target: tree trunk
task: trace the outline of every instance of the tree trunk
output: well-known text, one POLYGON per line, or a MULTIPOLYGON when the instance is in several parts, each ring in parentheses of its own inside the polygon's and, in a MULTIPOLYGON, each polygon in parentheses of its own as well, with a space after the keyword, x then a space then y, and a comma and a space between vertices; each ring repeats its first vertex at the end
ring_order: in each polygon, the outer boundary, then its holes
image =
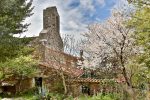
POLYGON ((132 100, 136 100, 136 97, 135 92, 131 83, 131 82, 128 77, 127 74, 126 70, 123 59, 123 58, 122 54, 120 57, 121 65, 123 69, 122 70, 123 75, 127 84, 127 88, 125 89, 129 94, 131 96, 132 100))
POLYGON ((63 80, 64 92, 65 96, 67 93, 67 88, 65 78, 63 72, 61 72, 62 82, 63 80))
POLYGON ((123 65, 123 69, 122 72, 126 82, 128 86, 132 87, 132 85, 129 79, 128 79, 126 70, 124 66, 123 65))
POLYGON ((135 92, 131 83, 129 79, 128 78, 126 70, 124 66, 122 66, 123 68, 123 75, 127 84, 127 88, 125 89, 129 94, 131 96, 132 100, 136 100, 136 97, 135 92))

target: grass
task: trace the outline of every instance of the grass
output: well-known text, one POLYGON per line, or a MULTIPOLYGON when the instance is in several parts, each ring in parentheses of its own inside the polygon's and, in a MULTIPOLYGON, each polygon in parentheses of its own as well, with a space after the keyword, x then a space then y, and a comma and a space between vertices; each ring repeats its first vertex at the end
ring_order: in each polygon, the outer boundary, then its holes
MULTIPOLYGON (((101 93, 97 94, 99 95, 89 96, 85 95, 81 95, 78 97, 76 99, 71 96, 69 96, 67 97, 62 94, 54 93, 49 93, 47 94, 51 99, 52 100, 120 100, 120 95, 115 93, 109 93, 104 95, 101 93)), ((26 92, 22 94, 18 95, 14 97, 13 96, 13 100, 44 100, 40 97, 42 96, 36 95, 35 94, 33 90, 26 92)))
POLYGON ((80 98, 77 100, 120 100, 119 95, 117 94, 113 94, 111 93, 104 95, 102 93, 98 93, 100 94, 92 96, 88 96, 84 95, 78 97, 80 98))

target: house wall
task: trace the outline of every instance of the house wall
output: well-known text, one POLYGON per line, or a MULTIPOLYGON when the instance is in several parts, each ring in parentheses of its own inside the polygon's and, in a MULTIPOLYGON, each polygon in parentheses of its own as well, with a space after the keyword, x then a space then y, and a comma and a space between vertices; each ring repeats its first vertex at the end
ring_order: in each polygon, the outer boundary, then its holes
POLYGON ((61 77, 56 76, 55 78, 51 77, 47 78, 43 78, 43 84, 42 82, 43 86, 44 87, 42 87, 44 91, 44 92, 57 93, 63 93, 64 92, 63 85, 61 77))
POLYGON ((42 88, 44 91, 45 92, 54 92, 63 93, 63 90, 62 79, 60 75, 60 73, 59 73, 55 70, 53 68, 49 68, 44 66, 41 66, 39 67, 42 72, 40 73, 39 77, 42 77, 42 88))
POLYGON ((61 64, 66 64, 68 66, 75 66, 76 68, 75 64, 76 66, 77 58, 72 56, 68 54, 65 54, 65 53, 53 50, 50 49, 46 47, 44 53, 45 51, 45 58, 46 60, 55 61, 61 64))
MULTIPOLYGON (((86 86, 90 89, 89 94, 89 95, 93 95, 98 93, 99 91, 100 93, 100 87, 99 83, 95 83, 83 82, 73 82, 69 85, 69 89, 68 89, 70 93, 73 93, 71 94, 75 97, 80 95, 83 94, 82 91, 82 86, 86 86)), ((89 93, 85 94, 88 95, 88 94, 89 93)))
POLYGON ((77 83, 72 83, 70 86, 70 91, 73 97, 76 97, 80 95, 81 93, 82 95, 81 88, 81 84, 77 83))
POLYGON ((20 82, 19 82, 15 85, 16 89, 16 92, 23 92, 28 90, 34 87, 33 82, 34 84, 33 78, 28 78, 26 79, 25 79, 20 82))
POLYGON ((23 79, 20 83, 18 79, 11 78, 9 79, 4 81, 5 83, 5 81, 10 84, 12 83, 10 82, 15 80, 17 82, 12 84, 13 85, 9 85, 1 86, 2 92, 2 93, 13 94, 20 93, 28 90, 34 87, 35 85, 32 84, 34 83, 32 78, 23 79))
POLYGON ((92 95, 96 94, 100 91, 99 87, 100 89, 100 84, 98 83, 91 83, 90 86, 90 94, 92 95))

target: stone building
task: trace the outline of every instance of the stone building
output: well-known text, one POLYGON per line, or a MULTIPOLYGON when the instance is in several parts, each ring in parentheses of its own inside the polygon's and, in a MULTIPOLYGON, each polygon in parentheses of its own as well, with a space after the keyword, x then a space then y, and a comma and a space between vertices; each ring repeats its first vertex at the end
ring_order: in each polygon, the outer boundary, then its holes
POLYGON ((19 77, 12 76, 3 80, 2 81, 1 83, 0 81, 0 94, 15 95, 15 94, 27 91, 33 88, 34 88, 33 79, 34 78, 25 78, 21 80, 20 79, 19 77))
MULTIPOLYGON (((86 73, 85 74, 85 70, 79 68, 78 64, 77 64, 79 60, 81 61, 84 59, 82 58, 83 52, 79 53, 81 54, 80 57, 76 57, 72 55, 64 53, 63 48, 63 43, 59 32, 60 28, 59 24, 60 24, 59 20, 59 15, 56 7, 47 7, 43 12, 43 29, 40 34, 39 37, 39 41, 42 42, 39 49, 40 50, 41 58, 41 62, 39 63, 41 70, 41 75, 40 75, 43 81, 42 82, 43 88, 50 92, 54 92, 56 90, 51 88, 58 86, 55 84, 60 83, 58 84, 63 83, 62 81, 62 77, 56 77, 58 76, 57 74, 63 73, 65 78, 67 88, 68 92, 72 94, 73 96, 77 96, 83 93, 85 93, 91 95, 98 93, 100 90, 100 85, 101 79, 97 79, 92 71, 90 71, 90 77, 83 77, 86 73)), ((120 81, 122 82, 125 80, 124 79, 120 81)), ((60 90, 59 88, 58 91, 60 90)))
POLYGON ((81 77, 84 73, 85 72, 81 69, 79 67, 77 63, 78 61, 84 59, 81 57, 76 57, 69 54, 64 53, 63 48, 63 43, 59 33, 60 26, 58 25, 60 24, 59 19, 59 15, 57 11, 56 7, 47 7, 43 12, 43 29, 40 33, 39 38, 39 40, 41 43, 39 47, 39 53, 41 56, 41 62, 39 63, 39 67, 41 70, 41 72, 39 76, 39 80, 41 81, 41 86, 45 92, 46 91, 52 92, 56 90, 52 88, 59 83, 57 82, 62 83, 62 78, 60 77, 57 77, 56 73, 58 74, 62 72, 63 72, 64 75, 66 79, 65 79, 68 90, 73 96, 77 96, 80 95, 83 91, 85 92, 89 94, 92 94, 98 91, 97 88, 99 85, 99 83, 100 81, 96 79, 86 78, 81 78, 81 77), (84 91, 85 90, 86 88, 86 91, 84 91))
MULTIPOLYGON (((27 89, 34 86, 31 84, 35 83, 41 93, 50 92, 60 91, 63 86, 62 87, 63 80, 61 76, 63 72, 64 76, 68 92, 72 94, 73 96, 77 96, 81 94, 82 93, 84 93, 92 95, 98 92, 99 92, 99 84, 101 80, 90 77, 83 78, 82 76, 85 74, 83 69, 80 69, 78 65, 78 60, 82 61, 83 60, 82 56, 78 57, 76 57, 72 55, 64 53, 63 48, 63 43, 60 34, 59 29, 60 31, 60 25, 59 27, 60 22, 59 15, 56 7, 47 7, 43 12, 43 28, 38 37, 31 42, 29 46, 38 46, 37 51, 35 55, 37 54, 39 61, 40 59, 38 68, 40 69, 40 73, 35 77, 35 81, 33 83, 34 78, 29 79, 25 80, 24 81, 22 86, 26 84, 29 86, 27 89)), ((11 90, 14 90, 18 86, 16 80, 10 89, 10 85, 8 86, 3 86, 4 89, 10 92, 15 92, 11 90)), ((20 90, 22 91, 27 90, 23 88, 20 90)), ((91 75, 89 76, 92 76, 92 72, 91 75)))

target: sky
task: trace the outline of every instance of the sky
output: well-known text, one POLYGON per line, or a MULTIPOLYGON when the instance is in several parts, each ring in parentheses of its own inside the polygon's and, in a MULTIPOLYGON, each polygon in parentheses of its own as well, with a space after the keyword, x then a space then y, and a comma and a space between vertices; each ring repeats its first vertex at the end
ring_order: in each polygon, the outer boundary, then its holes
POLYGON ((126 2, 123 0, 33 0, 33 7, 34 5, 33 13, 34 13, 31 17, 26 19, 25 22, 27 23, 31 23, 31 24, 28 29, 29 30, 22 35, 26 35, 28 37, 34 36, 38 36, 43 27, 43 9, 44 9, 51 6, 56 6, 59 14, 60 16, 60 30, 61 36, 65 34, 71 34, 77 36, 78 36, 82 33, 87 31, 87 26, 94 23, 98 23, 103 21, 107 19, 111 14, 112 9, 121 5, 126 2))

